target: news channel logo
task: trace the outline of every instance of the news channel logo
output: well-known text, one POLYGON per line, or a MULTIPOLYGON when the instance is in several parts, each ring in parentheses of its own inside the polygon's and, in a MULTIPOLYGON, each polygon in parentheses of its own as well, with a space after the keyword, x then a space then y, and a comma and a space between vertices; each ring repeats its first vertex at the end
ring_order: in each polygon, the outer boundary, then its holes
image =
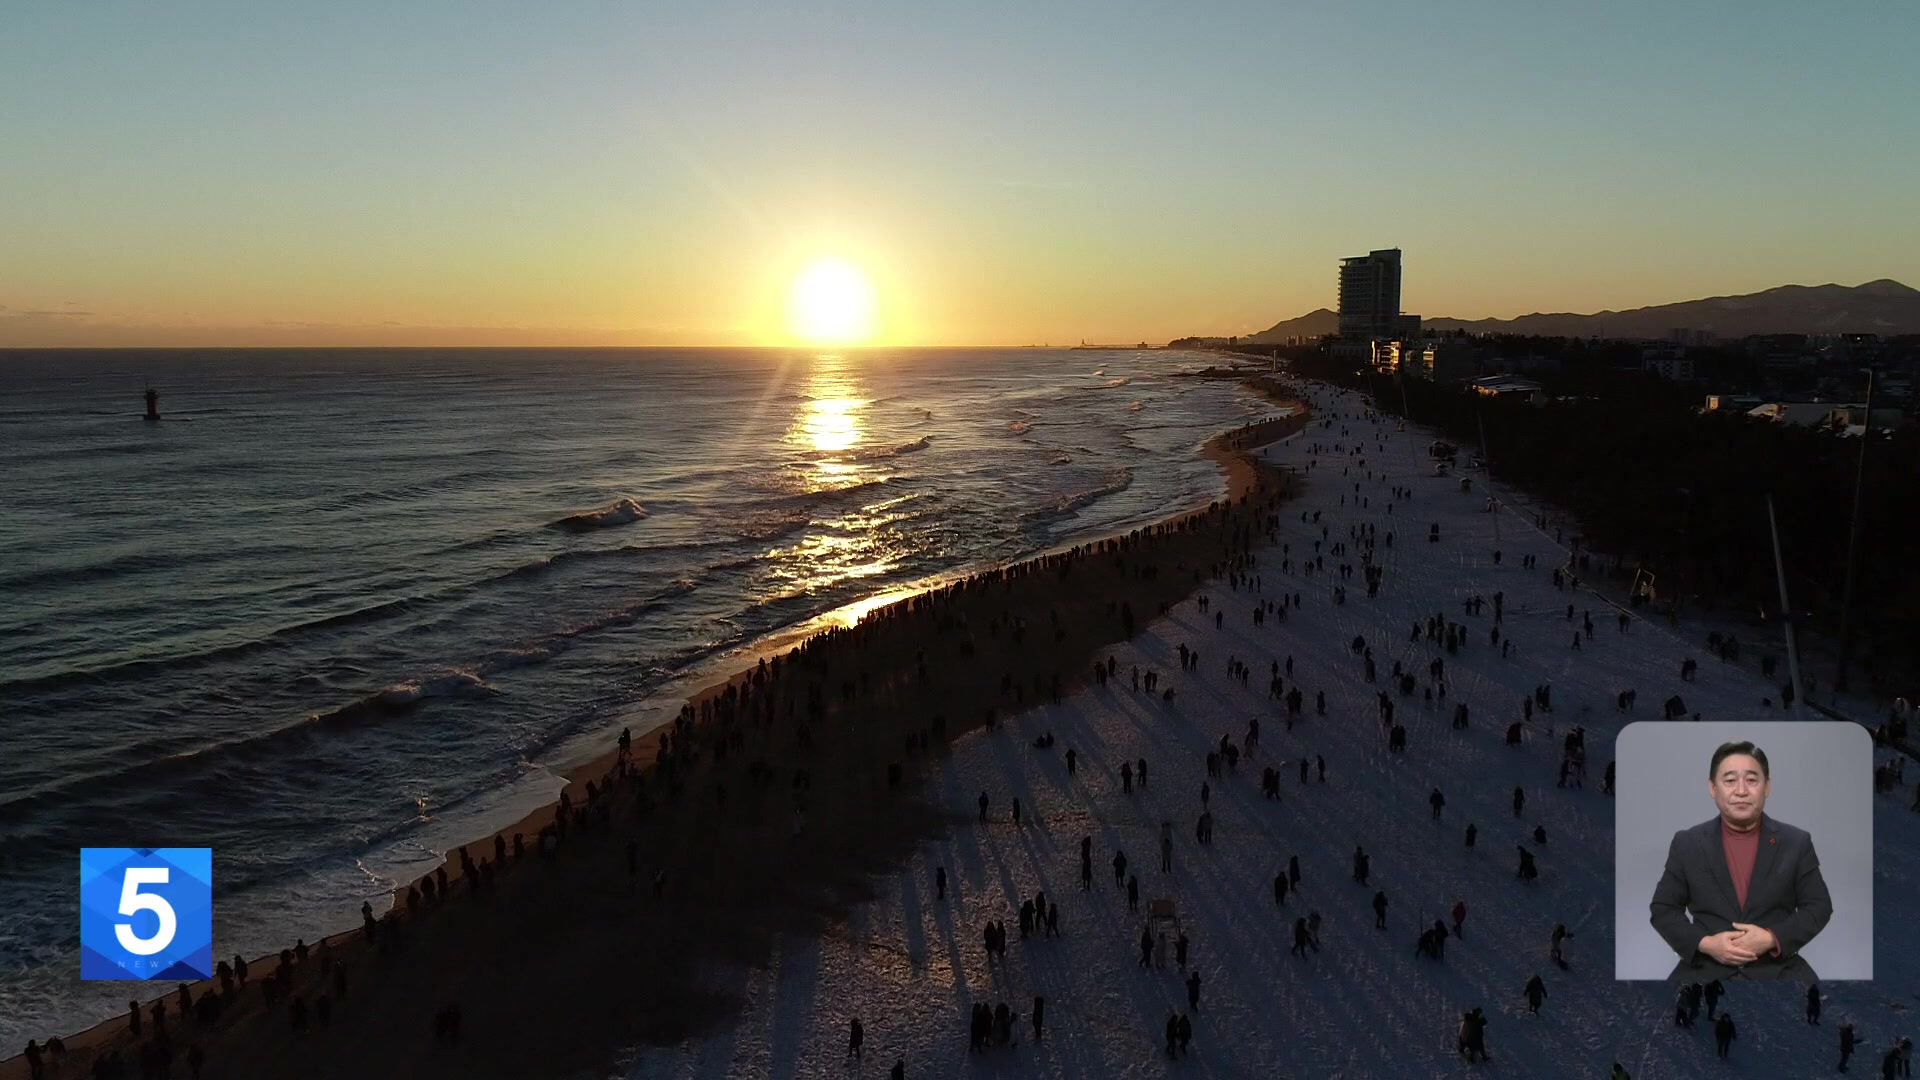
POLYGON ((81 853, 81 976, 83 980, 160 980, 186 982, 213 977, 211 888, 212 868, 211 848, 82 848, 81 853))

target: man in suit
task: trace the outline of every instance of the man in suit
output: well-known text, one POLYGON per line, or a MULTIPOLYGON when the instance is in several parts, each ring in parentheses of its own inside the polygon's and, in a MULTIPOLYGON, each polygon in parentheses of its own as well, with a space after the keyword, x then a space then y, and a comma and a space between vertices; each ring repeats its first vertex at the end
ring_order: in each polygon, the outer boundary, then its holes
POLYGON ((1832 915, 1832 904, 1809 833, 1763 814, 1770 787, 1770 769, 1765 753, 1748 741, 1724 743, 1713 753, 1709 774, 1709 792, 1720 812, 1715 818, 1674 834, 1664 872, 1650 903, 1652 926, 1681 958, 1669 979, 1791 979, 1813 981, 1818 976, 1798 953, 1825 927, 1832 915))

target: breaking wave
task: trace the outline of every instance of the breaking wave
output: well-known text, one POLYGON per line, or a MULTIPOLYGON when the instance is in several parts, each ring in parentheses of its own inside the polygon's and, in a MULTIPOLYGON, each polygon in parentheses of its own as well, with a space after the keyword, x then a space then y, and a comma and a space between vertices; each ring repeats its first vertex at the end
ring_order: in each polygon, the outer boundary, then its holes
POLYGON ((926 450, 930 445, 930 436, 923 436, 916 440, 891 447, 869 449, 857 452, 851 456, 856 459, 863 460, 883 459, 926 450))
POLYGON ((1126 490, 1133 482, 1133 470, 1123 467, 1109 471, 1100 484, 1080 491, 1060 495, 1049 502, 1022 515, 1022 522, 1032 523, 1070 516, 1082 508, 1102 498, 1126 490))
POLYGON ((629 497, 624 497, 609 506, 574 514, 551 523, 548 527, 570 532, 583 532, 601 528, 626 525, 646 517, 648 513, 637 501, 629 497))

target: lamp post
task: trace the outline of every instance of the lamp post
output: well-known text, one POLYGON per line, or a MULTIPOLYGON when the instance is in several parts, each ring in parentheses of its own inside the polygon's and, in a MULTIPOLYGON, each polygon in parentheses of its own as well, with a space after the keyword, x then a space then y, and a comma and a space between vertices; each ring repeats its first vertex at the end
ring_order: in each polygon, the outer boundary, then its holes
POLYGON ((1852 625, 1851 616, 1856 576, 1856 562, 1863 491, 1864 473, 1868 445, 1871 438, 1871 415, 1874 385, 1874 370, 1869 366, 1863 370, 1867 376, 1867 390, 1864 409, 1865 413, 1856 467, 1856 480, 1853 494, 1842 608, 1841 649, 1835 680, 1835 692, 1844 691, 1848 688, 1848 673, 1852 648, 1852 625))
POLYGON ((1790 682, 1793 693, 1795 709, 1804 709, 1808 707, 1801 685, 1793 625, 1794 617, 1789 603, 1783 561, 1772 499, 1770 493, 1766 500, 1770 532, 1772 540, 1788 661, 1790 682))

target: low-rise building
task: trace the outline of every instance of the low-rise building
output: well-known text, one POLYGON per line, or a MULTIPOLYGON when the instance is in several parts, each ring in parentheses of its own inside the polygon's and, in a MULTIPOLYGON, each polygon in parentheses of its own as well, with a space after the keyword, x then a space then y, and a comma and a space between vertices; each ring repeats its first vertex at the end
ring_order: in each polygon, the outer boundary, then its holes
POLYGON ((1537 406, 1544 406, 1548 398, 1542 386, 1534 381, 1509 374, 1483 376, 1473 380, 1468 385, 1477 393, 1487 397, 1520 399, 1537 406))
POLYGON ((1849 421, 1850 411, 1857 412, 1864 410, 1862 406, 1838 403, 1813 401, 1815 402, 1773 402, 1765 403, 1748 410, 1748 415, 1792 426, 1843 426, 1849 421))
POLYGON ((1403 370, 1412 375, 1418 353, 1418 345, 1397 339, 1389 340, 1377 339, 1371 342, 1371 364, 1376 373, 1389 376, 1401 374, 1403 370))

